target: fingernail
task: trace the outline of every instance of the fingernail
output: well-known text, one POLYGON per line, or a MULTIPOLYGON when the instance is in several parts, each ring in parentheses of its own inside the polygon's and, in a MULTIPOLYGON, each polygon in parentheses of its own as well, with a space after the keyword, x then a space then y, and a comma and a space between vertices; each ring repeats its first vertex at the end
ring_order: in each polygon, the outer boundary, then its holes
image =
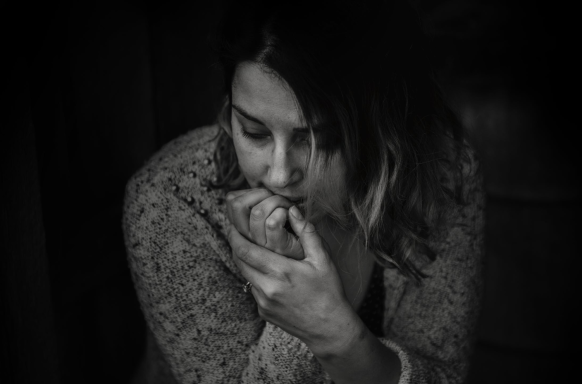
POLYGON ((292 214, 296 219, 300 220, 303 220, 303 216, 297 207, 295 205, 290 208, 291 215, 292 214))

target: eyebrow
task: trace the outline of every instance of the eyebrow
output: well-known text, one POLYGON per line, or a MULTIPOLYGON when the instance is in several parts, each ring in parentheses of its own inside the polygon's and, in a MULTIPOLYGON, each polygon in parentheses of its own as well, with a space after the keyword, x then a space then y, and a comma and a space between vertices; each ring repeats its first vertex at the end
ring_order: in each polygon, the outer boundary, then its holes
MULTIPOLYGON (((234 104, 232 104, 232 108, 234 109, 241 115, 248 120, 249 120, 261 125, 266 126, 261 120, 253 116, 241 107, 234 104)), ((301 133, 309 133, 309 128, 305 127, 294 127, 293 131, 301 133)), ((318 128, 313 128, 314 132, 318 130, 318 128)))

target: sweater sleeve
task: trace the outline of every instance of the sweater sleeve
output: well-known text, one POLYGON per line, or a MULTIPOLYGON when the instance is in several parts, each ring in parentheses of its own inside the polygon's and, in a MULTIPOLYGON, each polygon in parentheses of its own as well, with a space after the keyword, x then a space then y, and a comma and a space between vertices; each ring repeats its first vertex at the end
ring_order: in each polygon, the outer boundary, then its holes
POLYGON ((391 270, 385 270, 385 284, 387 288, 386 306, 387 310, 384 321, 385 337, 380 340, 399 355, 402 366, 400 384, 417 383, 462 383, 468 371, 468 361, 471 352, 482 293, 483 226, 484 195, 478 161, 470 150, 462 166, 463 182, 462 194, 464 202, 455 208, 447 228, 431 240, 431 246, 437 255, 436 260, 424 266, 422 270, 427 276, 419 286, 391 270))
MULTIPOLYGON (((241 288, 243 280, 229 256, 228 244, 219 231, 224 218, 213 202, 220 196, 202 185, 205 179, 212 176, 212 167, 204 165, 208 162, 208 150, 201 146, 181 149, 179 140, 171 143, 146 164, 127 184, 126 190, 123 223, 128 261, 138 298, 150 333, 149 348, 146 354, 151 360, 144 364, 149 371, 142 376, 147 383, 238 383, 248 361, 248 349, 261 333, 265 323, 257 316, 256 305, 251 295, 245 294, 241 288)), ((201 138, 193 137, 187 142, 200 142, 201 138)))

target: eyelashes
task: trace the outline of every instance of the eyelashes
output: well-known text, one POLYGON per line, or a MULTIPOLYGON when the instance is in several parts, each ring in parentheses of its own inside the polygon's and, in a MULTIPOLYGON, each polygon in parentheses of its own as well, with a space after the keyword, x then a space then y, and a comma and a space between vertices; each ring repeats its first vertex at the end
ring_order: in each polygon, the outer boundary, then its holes
POLYGON ((242 136, 246 138, 255 141, 261 141, 268 138, 269 136, 270 135, 262 134, 254 134, 247 131, 243 128, 242 129, 242 136))
MULTIPOLYGON (((248 132, 241 124, 241 129, 243 137, 244 137, 252 141, 259 142, 261 142, 268 139, 271 135, 269 134, 257 134, 248 132)), ((298 137, 295 141, 295 143, 302 144, 310 144, 311 141, 309 137, 298 137)))

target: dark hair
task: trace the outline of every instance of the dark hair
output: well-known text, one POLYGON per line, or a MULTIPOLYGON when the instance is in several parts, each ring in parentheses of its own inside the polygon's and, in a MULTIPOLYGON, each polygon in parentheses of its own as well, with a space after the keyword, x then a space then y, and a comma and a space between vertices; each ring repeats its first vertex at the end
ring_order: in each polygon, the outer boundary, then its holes
MULTIPOLYGON (((307 126, 317 128, 306 174, 310 185, 306 207, 308 217, 327 214, 341 224, 356 228, 382 264, 393 263, 406 275, 419 280, 423 276, 409 256, 422 253, 432 259, 435 254, 428 248, 428 235, 442 223, 443 217, 455 200, 455 187, 461 184, 457 164, 462 148, 462 126, 446 104, 434 79, 427 53, 427 39, 421 28, 417 14, 406 1, 346 1, 324 2, 313 0, 302 6, 299 2, 257 1, 233 1, 226 12, 215 41, 215 46, 224 69, 226 103, 220 123, 228 129, 230 109, 231 84, 237 65, 244 61, 254 62, 286 82, 293 90, 307 126), (325 182, 324 172, 339 156, 344 164, 346 180, 343 189, 325 182), (335 201, 329 199, 330 194, 338 197, 335 201)), ((216 156, 221 186, 234 188, 245 180, 238 169, 229 135, 222 134, 216 156)))

